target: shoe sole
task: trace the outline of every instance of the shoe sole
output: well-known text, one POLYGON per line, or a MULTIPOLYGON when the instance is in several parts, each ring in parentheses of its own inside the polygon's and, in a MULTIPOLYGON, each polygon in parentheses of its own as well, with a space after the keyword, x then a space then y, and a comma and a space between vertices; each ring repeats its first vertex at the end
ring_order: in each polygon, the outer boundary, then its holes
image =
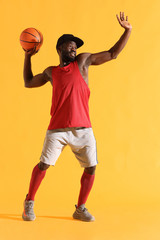
POLYGON ((24 214, 22 214, 22 219, 25 221, 33 221, 37 218, 35 217, 31 219, 27 218, 29 217, 24 216, 24 214))
POLYGON ((73 216, 72 215, 73 219, 86 222, 94 222, 95 221, 95 217, 94 219, 87 219, 79 218, 78 216, 76 217, 77 216, 73 216))

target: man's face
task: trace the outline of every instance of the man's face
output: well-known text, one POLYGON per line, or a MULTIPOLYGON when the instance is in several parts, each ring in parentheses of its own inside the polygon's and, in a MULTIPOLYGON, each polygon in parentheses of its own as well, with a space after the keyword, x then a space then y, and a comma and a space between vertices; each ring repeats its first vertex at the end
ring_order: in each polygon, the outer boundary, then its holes
POLYGON ((72 62, 74 61, 76 57, 76 53, 77 47, 76 43, 72 41, 68 41, 70 42, 63 43, 61 47, 61 53, 62 61, 65 62, 72 62))

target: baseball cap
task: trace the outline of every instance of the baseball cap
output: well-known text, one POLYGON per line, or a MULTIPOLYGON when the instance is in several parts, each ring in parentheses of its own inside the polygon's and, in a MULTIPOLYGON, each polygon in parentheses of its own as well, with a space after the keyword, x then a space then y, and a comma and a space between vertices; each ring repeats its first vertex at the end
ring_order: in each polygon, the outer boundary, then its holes
POLYGON ((74 36, 75 35, 69 34, 63 34, 58 40, 56 45, 56 49, 58 49, 59 46, 66 42, 70 41, 74 41, 76 44, 78 49, 80 47, 85 43, 79 38, 74 36))

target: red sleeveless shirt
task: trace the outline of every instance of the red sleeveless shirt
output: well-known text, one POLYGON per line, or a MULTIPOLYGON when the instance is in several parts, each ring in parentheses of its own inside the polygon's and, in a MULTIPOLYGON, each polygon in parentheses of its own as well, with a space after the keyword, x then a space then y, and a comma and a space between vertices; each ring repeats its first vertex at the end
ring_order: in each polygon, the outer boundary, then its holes
POLYGON ((75 61, 64 67, 57 66, 53 68, 52 72, 53 88, 52 102, 51 111, 51 118, 48 130, 63 128, 74 127, 91 127, 91 124, 89 114, 89 108, 88 103, 90 95, 90 91, 87 84, 80 73, 77 61, 75 61))

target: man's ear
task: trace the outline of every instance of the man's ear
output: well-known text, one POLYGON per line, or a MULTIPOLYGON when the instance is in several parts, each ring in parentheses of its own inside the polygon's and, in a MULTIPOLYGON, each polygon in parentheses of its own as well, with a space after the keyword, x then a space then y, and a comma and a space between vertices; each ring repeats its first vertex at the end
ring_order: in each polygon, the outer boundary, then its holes
POLYGON ((57 49, 58 54, 60 54, 62 49, 62 45, 60 45, 57 49))
POLYGON ((57 48, 57 53, 60 54, 61 52, 61 47, 60 49, 61 46, 57 48))

